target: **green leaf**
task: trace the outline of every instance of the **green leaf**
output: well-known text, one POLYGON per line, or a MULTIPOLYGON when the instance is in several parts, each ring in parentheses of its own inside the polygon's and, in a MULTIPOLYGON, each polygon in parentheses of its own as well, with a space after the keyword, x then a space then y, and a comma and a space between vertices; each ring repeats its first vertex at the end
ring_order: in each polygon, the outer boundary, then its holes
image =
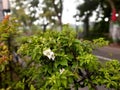
POLYGON ((59 60, 55 61, 54 66, 55 64, 55 68, 56 68, 60 65, 64 66, 68 66, 68 61, 64 59, 65 60, 61 60, 57 61, 59 60))
POLYGON ((74 68, 78 67, 78 65, 77 60, 76 62, 72 62, 73 66, 72 64, 72 68, 74 68))
POLYGON ((61 60, 60 63, 60 64, 64 66, 68 66, 68 61, 64 59, 65 60, 61 60))
POLYGON ((63 84, 66 89, 67 87, 67 80, 63 79, 62 80, 62 84, 63 84))
POLYGON ((1 72, 5 69, 5 65, 3 64, 1 64, 0 67, 0 72, 1 72))
POLYGON ((32 84, 30 87, 30 90, 36 90, 32 84))

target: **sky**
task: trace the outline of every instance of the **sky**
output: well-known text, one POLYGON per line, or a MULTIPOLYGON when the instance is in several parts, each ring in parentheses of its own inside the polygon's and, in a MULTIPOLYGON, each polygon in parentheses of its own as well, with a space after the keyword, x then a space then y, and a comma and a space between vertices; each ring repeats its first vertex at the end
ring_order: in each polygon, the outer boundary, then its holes
MULTIPOLYGON (((76 6, 83 3, 85 1, 81 0, 64 0, 64 2, 63 7, 64 5, 63 13, 62 22, 65 24, 75 24, 76 22, 75 23, 75 18, 72 17, 76 14, 77 10, 76 12, 76 6), (78 1, 78 2, 77 3, 77 1, 78 1)), ((95 21, 96 13, 94 12, 92 17, 90 17, 90 21, 92 22, 93 21, 94 22, 95 21)), ((82 22, 79 22, 80 25, 82 22)))
MULTIPOLYGON (((78 5, 78 1, 77 3, 76 0, 64 0, 64 2, 63 7, 64 5, 63 9, 64 7, 63 13, 62 22, 65 24, 75 24, 75 18, 72 17, 76 14, 76 6, 78 5)), ((79 0, 79 3, 84 3, 83 2, 83 0, 79 0)))

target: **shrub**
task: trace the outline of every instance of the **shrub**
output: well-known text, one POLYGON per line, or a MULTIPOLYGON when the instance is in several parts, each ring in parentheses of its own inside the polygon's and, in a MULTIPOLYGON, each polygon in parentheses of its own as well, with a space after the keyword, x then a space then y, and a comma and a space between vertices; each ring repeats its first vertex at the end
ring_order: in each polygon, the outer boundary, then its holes
POLYGON ((22 57, 26 56, 31 58, 31 60, 29 60, 26 62, 28 67, 29 66, 30 66, 29 69, 34 67, 34 72, 33 76, 35 75, 34 79, 32 79, 34 83, 34 87, 41 90, 64 90, 72 88, 77 88, 82 87, 89 86, 89 88, 98 88, 95 86, 103 84, 101 80, 101 82, 99 82, 99 75, 101 76, 100 72, 101 72, 102 65, 101 64, 98 60, 98 58, 92 54, 92 50, 97 47, 100 47, 109 43, 102 38, 98 39, 97 39, 91 42, 91 41, 84 40, 82 41, 75 38, 76 36, 75 32, 71 30, 63 30, 62 32, 52 31, 48 31, 39 35, 34 35, 26 39, 26 43, 22 44, 18 51, 18 52, 21 56, 22 57))
POLYGON ((120 81, 119 73, 120 75, 120 63, 116 60, 111 61, 106 63, 106 65, 102 65, 99 61, 97 57, 92 54, 92 50, 95 48, 101 47, 108 44, 103 38, 98 39, 91 41, 84 40, 80 40, 76 39, 76 33, 72 30, 64 30, 60 32, 56 31, 51 31, 49 30, 44 33, 43 32, 39 32, 39 34, 23 38, 21 43, 18 42, 20 47, 17 51, 17 53, 21 56, 16 58, 14 62, 14 56, 13 52, 15 47, 15 41, 13 44, 13 40, 17 38, 13 38, 16 34, 16 23, 12 21, 7 21, 7 24, 6 22, 1 24, 0 35, 1 33, 0 44, 0 88, 3 90, 57 90, 70 90, 71 88, 75 88, 76 90, 80 87, 83 87, 88 86, 90 90, 97 89, 96 85, 104 85, 108 88, 112 88, 116 89, 116 90, 120 88, 119 79, 120 81))

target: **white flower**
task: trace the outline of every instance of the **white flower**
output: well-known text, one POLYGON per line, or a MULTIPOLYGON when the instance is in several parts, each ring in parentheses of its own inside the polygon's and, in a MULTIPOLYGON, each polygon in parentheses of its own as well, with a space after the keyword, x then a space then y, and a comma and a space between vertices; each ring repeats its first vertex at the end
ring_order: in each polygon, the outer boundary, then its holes
POLYGON ((56 59, 55 58, 54 53, 52 51, 50 54, 52 60, 56 59))
POLYGON ((33 40, 28 40, 29 43, 33 42, 31 41, 33 40))
POLYGON ((54 60, 55 59, 54 52, 53 52, 49 49, 46 50, 45 51, 44 49, 43 54, 49 58, 50 59, 54 60))
POLYGON ((60 70, 60 74, 61 74, 66 70, 63 68, 61 69, 60 70))

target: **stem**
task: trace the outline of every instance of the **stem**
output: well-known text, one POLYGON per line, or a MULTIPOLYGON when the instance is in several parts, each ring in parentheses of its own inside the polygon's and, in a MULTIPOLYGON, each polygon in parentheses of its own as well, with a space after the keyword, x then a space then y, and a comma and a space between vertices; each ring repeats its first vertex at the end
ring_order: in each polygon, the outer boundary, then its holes
POLYGON ((57 15, 57 17, 59 21, 60 28, 62 31, 62 19, 61 21, 62 17, 63 7, 63 1, 61 0, 59 0, 60 7, 58 7, 58 5, 54 3, 56 1, 54 0, 53 1, 53 3, 54 9, 57 15))
POLYGON ((8 49, 9 53, 8 51, 9 64, 10 76, 10 80, 13 81, 12 74, 12 68, 11 64, 12 66, 11 57, 11 37, 9 36, 7 40, 8 49))
POLYGON ((93 83, 90 79, 89 81, 91 84, 92 88, 94 88, 94 90, 98 90, 97 86, 94 84, 93 83))
POLYGON ((90 76, 94 74, 88 71, 90 70, 85 69, 86 74, 88 81, 91 85, 92 88, 94 88, 94 90, 98 90, 97 86, 92 82, 90 77, 92 77, 90 76))

